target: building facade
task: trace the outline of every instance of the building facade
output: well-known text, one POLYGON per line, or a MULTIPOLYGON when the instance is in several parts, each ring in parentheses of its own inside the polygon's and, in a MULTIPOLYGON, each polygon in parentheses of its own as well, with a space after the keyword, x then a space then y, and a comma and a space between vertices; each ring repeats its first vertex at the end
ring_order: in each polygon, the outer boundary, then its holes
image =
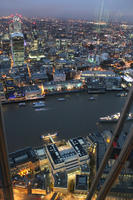
POLYGON ((11 49, 13 62, 13 66, 22 66, 24 63, 24 48, 25 50, 24 45, 24 37, 22 33, 12 33, 11 36, 11 49))
POLYGON ((40 166, 39 165, 39 160, 37 156, 33 150, 32 148, 28 147, 27 148, 19 150, 15 152, 9 154, 9 162, 12 176, 13 175, 18 174, 22 176, 27 174, 34 173, 38 170, 40 166))
POLYGON ((82 165, 86 163, 89 163, 90 158, 84 149, 82 144, 80 142, 84 140, 80 137, 81 138, 75 138, 71 139, 68 141, 68 145, 67 147, 65 146, 61 148, 61 149, 56 146, 56 144, 51 144, 46 146, 46 152, 49 162, 52 172, 55 173, 63 171, 66 171, 67 173, 74 170, 74 171, 81 168, 81 164, 82 165))

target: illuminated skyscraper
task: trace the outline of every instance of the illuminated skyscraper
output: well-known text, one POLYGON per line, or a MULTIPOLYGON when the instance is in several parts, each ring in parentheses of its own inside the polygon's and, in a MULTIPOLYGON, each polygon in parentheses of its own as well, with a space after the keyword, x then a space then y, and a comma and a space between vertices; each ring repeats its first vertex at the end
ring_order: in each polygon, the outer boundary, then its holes
POLYGON ((17 32, 21 32, 21 20, 18 16, 14 16, 12 21, 9 26, 9 30, 10 34, 13 33, 17 32))
POLYGON ((21 26, 21 21, 20 17, 16 16, 14 16, 12 21, 9 26, 10 35, 11 43, 11 49, 13 64, 13 66, 20 66, 24 64, 24 36, 22 33, 21 26))
POLYGON ((12 33, 11 36, 11 47, 12 57, 14 65, 15 66, 22 66, 24 63, 24 37, 22 33, 19 33, 15 32, 17 33, 12 33))

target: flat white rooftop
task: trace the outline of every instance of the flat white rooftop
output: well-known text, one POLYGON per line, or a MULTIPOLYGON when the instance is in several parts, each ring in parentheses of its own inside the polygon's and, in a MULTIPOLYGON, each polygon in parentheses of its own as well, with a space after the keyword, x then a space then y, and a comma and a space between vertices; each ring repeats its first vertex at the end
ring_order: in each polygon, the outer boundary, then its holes
POLYGON ((24 37, 24 35, 23 34, 19 32, 14 32, 16 33, 12 33, 11 36, 12 37, 24 37))

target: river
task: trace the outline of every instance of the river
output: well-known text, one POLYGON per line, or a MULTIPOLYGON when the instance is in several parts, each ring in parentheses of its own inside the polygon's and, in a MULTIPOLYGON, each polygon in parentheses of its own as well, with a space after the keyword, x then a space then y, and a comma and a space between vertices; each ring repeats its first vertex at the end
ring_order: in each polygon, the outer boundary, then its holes
MULTIPOLYGON (((96 97, 96 100, 88 100, 89 94, 82 92, 84 93, 69 94, 71 95, 52 96, 46 97, 45 101, 46 105, 46 110, 40 111, 36 111, 32 106, 32 102, 26 103, 26 107, 20 107, 16 104, 4 105, 3 108, 7 139, 8 146, 9 152, 29 146, 37 146, 41 144, 40 136, 47 133, 57 131, 59 134, 59 138, 66 139, 78 136, 86 136, 90 132, 103 131, 101 130, 109 129, 113 130, 116 124, 111 123, 97 124, 99 117, 115 113, 121 111, 125 101, 127 97, 117 97, 115 93, 111 93, 92 95, 96 97), (64 101, 60 101, 56 100, 60 97, 64 97, 65 99, 64 101)), ((126 131, 131 122, 127 122, 125 129, 126 131)))

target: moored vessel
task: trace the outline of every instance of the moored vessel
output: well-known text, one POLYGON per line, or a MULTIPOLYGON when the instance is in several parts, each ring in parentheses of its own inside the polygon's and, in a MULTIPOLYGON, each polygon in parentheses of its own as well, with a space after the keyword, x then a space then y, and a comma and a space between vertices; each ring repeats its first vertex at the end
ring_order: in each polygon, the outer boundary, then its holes
POLYGON ((89 100, 96 100, 96 98, 92 96, 87 99, 89 100))
POLYGON ((26 103, 25 102, 21 102, 17 104, 21 107, 22 106, 26 106, 26 103))
MULTIPOLYGON (((104 116, 106 117, 101 117, 99 118, 99 122, 117 122, 118 121, 120 117, 120 113, 119 112, 117 113, 112 115, 104 116)), ((133 120, 133 113, 129 113, 126 120, 129 121, 129 120, 133 120)))
POLYGON ((60 101, 64 101, 66 99, 64 98, 59 98, 56 100, 60 101))
POLYGON ((122 92, 124 93, 117 93, 117 95, 115 96, 120 97, 125 97, 129 94, 126 92, 122 92))
POLYGON ((45 106, 45 103, 42 101, 38 101, 40 102, 34 102, 32 105, 33 108, 40 108, 45 106))

